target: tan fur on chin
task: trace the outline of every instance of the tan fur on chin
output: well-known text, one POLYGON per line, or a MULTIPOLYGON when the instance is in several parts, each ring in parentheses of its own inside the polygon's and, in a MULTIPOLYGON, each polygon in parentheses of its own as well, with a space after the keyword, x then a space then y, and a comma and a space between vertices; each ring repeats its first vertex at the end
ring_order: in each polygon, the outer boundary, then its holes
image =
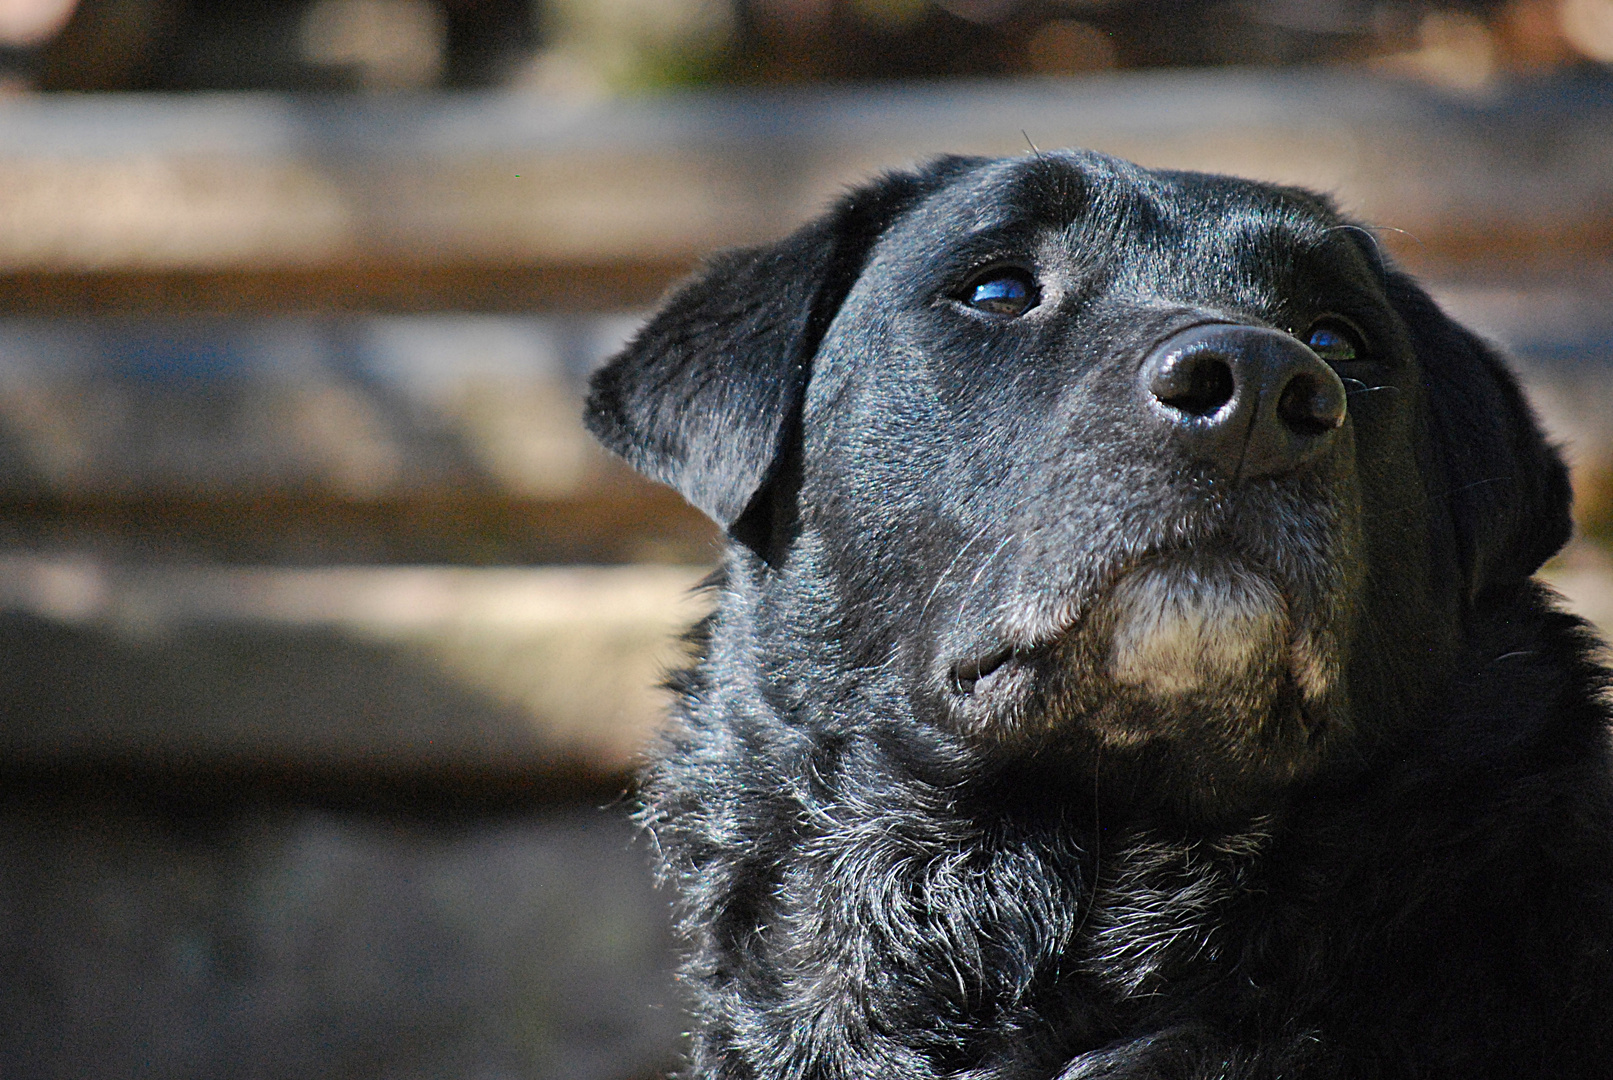
MULTIPOLYGON (((1134 572, 1118 582, 1111 599, 1115 625, 1110 652, 1110 673, 1116 681, 1161 696, 1178 695, 1252 674, 1286 652, 1282 643, 1291 636, 1288 608, 1280 592, 1265 577, 1233 567, 1216 567, 1206 572, 1185 566, 1150 567, 1134 572)), ((1299 673, 1307 691, 1331 681, 1312 649, 1293 647, 1295 661, 1305 658, 1299 673)))

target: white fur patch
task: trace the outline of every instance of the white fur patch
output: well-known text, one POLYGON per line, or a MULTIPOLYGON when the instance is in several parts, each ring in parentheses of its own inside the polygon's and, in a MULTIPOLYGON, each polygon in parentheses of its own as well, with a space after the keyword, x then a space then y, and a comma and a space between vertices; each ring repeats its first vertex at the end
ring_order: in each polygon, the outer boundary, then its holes
POLYGON ((1106 865, 1088 917, 1090 950, 1087 965, 1092 973, 1128 997, 1157 992, 1172 967, 1214 947, 1215 930, 1221 921, 1219 910, 1245 890, 1248 873, 1270 844, 1269 821, 1262 817, 1251 824, 1250 830, 1209 842, 1179 843, 1140 837, 1106 865))
POLYGON ((1223 565, 1205 573, 1182 566, 1148 567, 1126 576, 1116 587, 1112 599, 1115 620, 1111 654, 1111 674, 1122 683, 1139 686, 1159 695, 1178 694, 1241 675, 1263 659, 1271 657, 1287 630, 1287 609, 1279 592, 1266 578, 1223 565))

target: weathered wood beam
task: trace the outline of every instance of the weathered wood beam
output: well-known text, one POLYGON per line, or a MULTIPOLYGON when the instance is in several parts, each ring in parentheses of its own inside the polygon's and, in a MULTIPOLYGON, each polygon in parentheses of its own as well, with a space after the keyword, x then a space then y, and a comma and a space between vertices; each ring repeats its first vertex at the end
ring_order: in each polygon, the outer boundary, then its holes
POLYGON ((556 563, 624 563, 640 561, 703 564, 715 557, 717 535, 710 521, 666 488, 629 479, 597 491, 539 500, 497 491, 415 490, 354 499, 316 491, 287 490, 114 494, 0 493, 0 544, 27 549, 68 550, 83 548, 165 558, 277 564, 356 563, 498 565, 556 563))
POLYGON ((431 790, 514 802, 541 799, 551 781, 568 791, 623 778, 660 717, 664 699, 656 684, 683 656, 677 637, 706 607, 693 589, 705 572, 699 567, 395 568, 248 568, 137 565, 88 557, 0 557, 0 647, 10 659, 0 673, 0 782, 32 776, 132 786, 194 774, 207 790, 238 783, 267 795, 302 784, 308 797, 331 802, 344 782, 367 784, 371 797, 399 799, 431 790))
POLYGON ((1088 146, 1154 165, 1238 173, 1330 191, 1347 211, 1378 227, 1383 244, 1419 272, 1445 275, 1559 268, 1613 259, 1613 95, 1579 82, 1521 85, 1478 98, 1343 71, 1126 74, 1076 80, 701 95, 571 107, 513 94, 388 101, 241 96, 12 98, 0 105, 0 313, 154 313, 353 310, 613 310, 641 307, 704 252, 781 235, 859 177, 941 152, 1012 154, 1039 147, 1088 146))
POLYGON ((635 310, 651 306, 669 284, 686 274, 698 261, 693 254, 684 257, 581 259, 534 265, 494 262, 449 265, 404 261, 382 264, 338 261, 313 267, 125 268, 102 270, 32 268, 0 272, 0 316, 54 317, 63 315, 162 316, 181 314, 206 316, 388 312, 561 313, 635 310))

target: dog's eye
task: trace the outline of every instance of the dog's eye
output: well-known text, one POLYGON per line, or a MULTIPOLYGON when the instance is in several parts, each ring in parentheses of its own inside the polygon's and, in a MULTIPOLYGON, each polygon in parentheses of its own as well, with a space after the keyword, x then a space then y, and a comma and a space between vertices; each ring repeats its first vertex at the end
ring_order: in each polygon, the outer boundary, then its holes
POLYGON ((1350 362, 1364 357, 1365 351, 1360 334, 1351 326, 1339 319, 1329 318, 1318 321, 1309 331, 1306 340, 1306 345, 1321 358, 1330 363, 1341 363, 1350 362))
POLYGON ((1023 314, 1038 302, 1036 282, 1027 271, 1016 269, 996 269, 986 273, 966 287, 962 294, 965 303, 970 307, 990 315, 1011 319, 1023 314))

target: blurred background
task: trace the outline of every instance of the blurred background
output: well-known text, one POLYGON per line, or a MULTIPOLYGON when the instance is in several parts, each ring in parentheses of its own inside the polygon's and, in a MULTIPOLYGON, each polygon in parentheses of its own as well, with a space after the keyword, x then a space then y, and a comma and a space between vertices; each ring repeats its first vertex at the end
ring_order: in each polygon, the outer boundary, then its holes
POLYGON ((23 1077, 651 1078, 675 1061, 683 1020, 671 982, 666 909, 623 812, 634 758, 663 707, 655 687, 702 602, 689 591, 717 556, 716 536, 679 498, 635 479, 592 447, 577 421, 582 383, 669 284, 712 248, 778 237, 858 177, 936 154, 1087 145, 1147 163, 1240 173, 1328 190, 1460 317, 1507 345, 1575 471, 1580 537, 1547 571, 1578 610, 1613 627, 1613 221, 1613 0, 0 0, 0 1049, 0 1075, 23 1077))

